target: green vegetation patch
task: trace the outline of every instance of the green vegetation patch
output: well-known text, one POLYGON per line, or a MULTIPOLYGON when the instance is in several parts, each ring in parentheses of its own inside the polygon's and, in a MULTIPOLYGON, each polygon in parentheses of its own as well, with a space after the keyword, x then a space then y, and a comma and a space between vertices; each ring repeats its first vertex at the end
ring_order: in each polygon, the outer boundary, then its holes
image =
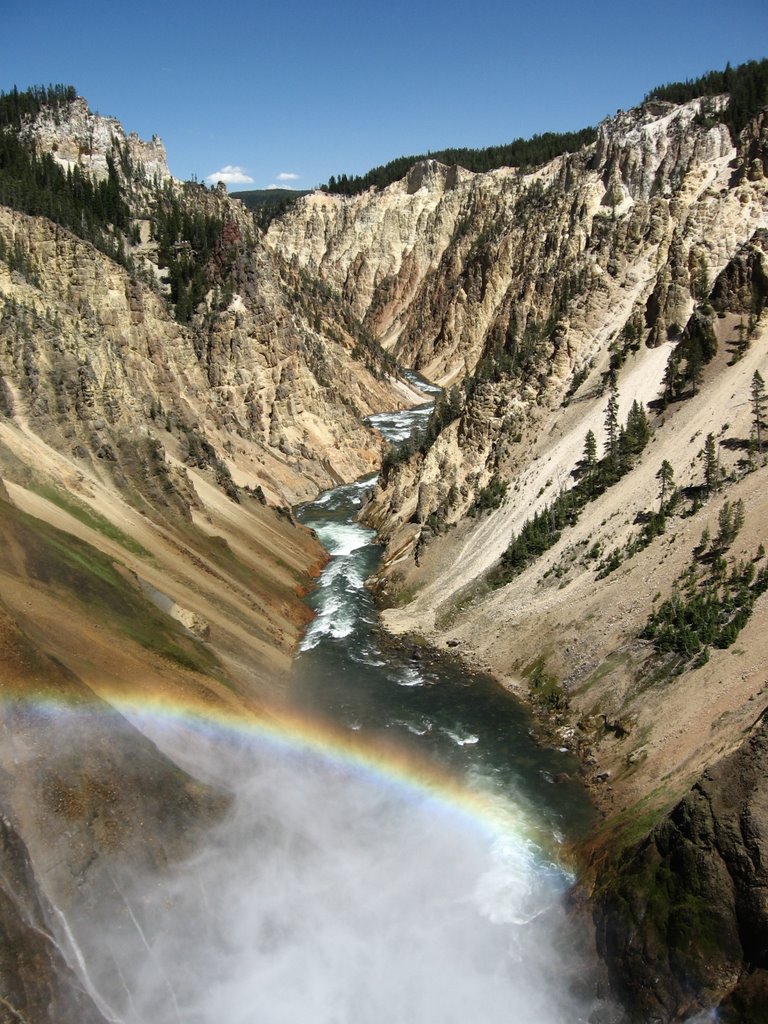
POLYGON ((504 480, 495 472, 490 481, 478 492, 468 513, 471 517, 500 507, 506 495, 509 482, 504 480))
POLYGON ((105 517, 63 490, 49 484, 31 483, 29 489, 66 512, 81 523, 118 543, 128 551, 143 558, 152 558, 151 553, 140 544, 105 517))
MULTIPOLYGON (((617 814, 611 816, 606 823, 604 833, 609 839, 611 855, 616 857, 626 849, 645 839, 668 811, 671 803, 670 795, 666 790, 657 788, 639 801, 617 814)), ((601 871, 602 887, 610 887, 613 880, 610 871, 601 871)))
POLYGON ((14 575, 18 575, 18 564, 13 561, 15 551, 23 551, 25 573, 29 578, 63 595, 67 602, 76 601, 95 620, 133 640, 143 647, 184 667, 208 675, 221 676, 221 666, 213 653, 203 644, 190 635, 170 617, 164 615, 131 583, 129 578, 114 561, 94 547, 23 512, 6 502, 0 502, 0 548, 0 568, 14 575))
POLYGON ((584 456, 578 468, 579 480, 572 489, 562 489, 555 499, 523 524, 519 534, 513 535, 497 566, 490 573, 488 579, 493 588, 503 586, 521 573, 542 554, 559 541, 563 529, 576 523, 586 505, 625 475, 634 465, 650 439, 650 429, 645 409, 635 400, 625 426, 620 426, 617 418, 618 400, 615 378, 612 378, 606 415, 607 439, 605 456, 598 461, 596 443, 593 432, 589 431, 585 440, 584 456))
POLYGON ((700 566, 693 561, 678 580, 671 596, 652 612, 640 637, 652 641, 657 653, 674 655, 674 671, 678 673, 707 662, 710 647, 723 649, 731 646, 748 621, 757 598, 768 590, 768 564, 763 563, 758 570, 755 559, 728 562, 719 552, 711 558, 707 571, 700 573, 700 566))
POLYGON ((607 656, 598 666, 578 687, 576 691, 581 694, 586 692, 594 685, 615 671, 630 667, 633 659, 630 651, 625 648, 620 648, 607 656))
MULTIPOLYGON (((157 241, 159 266, 166 271, 176 318, 179 322, 188 322, 199 304, 214 284, 214 264, 218 262, 223 265, 230 261, 240 245, 239 231, 231 226, 225 233, 225 222, 219 217, 202 210, 193 201, 206 191, 205 186, 191 182, 184 183, 182 194, 178 192, 173 183, 168 182, 157 192, 151 226, 152 236, 157 241)), ((222 301, 226 304, 231 296, 227 291, 222 301)))
POLYGON ((559 680, 545 671, 545 658, 543 654, 523 671, 528 680, 531 699, 533 704, 550 712, 564 712, 568 706, 568 694, 559 680))

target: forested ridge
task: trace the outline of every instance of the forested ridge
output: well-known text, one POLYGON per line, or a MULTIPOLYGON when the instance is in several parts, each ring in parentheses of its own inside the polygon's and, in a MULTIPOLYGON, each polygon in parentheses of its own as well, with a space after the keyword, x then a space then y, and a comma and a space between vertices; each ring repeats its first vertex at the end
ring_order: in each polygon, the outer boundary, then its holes
POLYGON ((240 200, 252 212, 255 222, 262 230, 266 230, 273 219, 280 216, 287 210, 300 198, 308 194, 312 190, 274 188, 270 189, 249 190, 230 193, 231 197, 240 200))
POLYGON ((524 169, 546 163, 565 152, 573 152, 594 141, 596 137, 596 128, 588 127, 575 132, 538 134, 529 139, 519 138, 510 143, 478 149, 464 148, 450 148, 424 154, 398 157, 359 176, 331 176, 328 183, 321 188, 327 192, 350 195, 357 194, 371 187, 382 188, 404 177, 415 163, 429 159, 448 165, 458 164, 468 170, 475 172, 486 172, 499 167, 514 166, 524 169))
POLYGON ((126 263, 126 254, 122 239, 116 233, 127 232, 130 222, 130 212, 113 158, 107 157, 108 177, 100 182, 77 166, 65 171, 49 153, 38 154, 33 144, 22 137, 21 130, 45 108, 56 111, 69 105, 78 95, 72 85, 36 86, 21 92, 16 88, 0 96, 0 204, 30 215, 47 217, 92 243, 112 258, 126 263))
MULTIPOLYGON (((476 149, 460 147, 395 158, 360 175, 343 174, 331 177, 322 190, 335 194, 354 195, 373 187, 382 188, 403 178, 415 163, 431 158, 447 165, 457 164, 472 172, 485 172, 501 167, 517 167, 526 170, 546 163, 565 152, 574 152, 596 140, 596 128, 587 127, 578 131, 559 133, 551 132, 535 135, 528 139, 518 138, 511 143, 476 149)), ((728 64, 723 70, 707 72, 698 78, 658 86, 645 95, 645 100, 663 100, 675 103, 684 103, 696 98, 726 94, 730 96, 729 104, 716 118, 725 122, 736 136, 763 106, 768 105, 768 59, 748 62, 733 68, 728 64)))
POLYGON ((685 103, 697 98, 728 94, 729 101, 720 118, 736 136, 760 109, 768 105, 768 58, 760 61, 750 61, 733 68, 728 63, 722 71, 710 71, 697 78, 658 86, 646 95, 645 100, 662 100, 674 103, 685 103))
MULTIPOLYGON (((205 192, 205 186, 189 182, 180 188, 149 181, 140 168, 133 167, 127 148, 115 139, 113 152, 106 155, 107 177, 100 180, 78 166, 64 169, 50 153, 38 153, 33 141, 25 137, 23 130, 46 108, 55 115, 78 98, 74 86, 57 84, 0 94, 0 204, 32 216, 46 217, 77 235, 136 273, 130 247, 139 240, 134 218, 151 214, 151 233, 158 246, 158 266, 165 271, 175 318, 187 322, 211 285, 210 259, 222 240, 225 220, 197 204, 195 192, 205 192)), ((14 265, 24 265, 23 253, 13 253, 14 265)))

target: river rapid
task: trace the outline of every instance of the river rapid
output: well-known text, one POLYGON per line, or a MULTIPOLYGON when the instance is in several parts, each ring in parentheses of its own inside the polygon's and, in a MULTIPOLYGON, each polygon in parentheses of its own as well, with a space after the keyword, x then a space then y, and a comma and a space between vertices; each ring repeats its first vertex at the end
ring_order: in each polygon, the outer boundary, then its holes
MULTIPOLYGON (((560 853, 565 843, 585 834, 594 823, 594 810, 579 779, 578 766, 569 751, 540 742, 532 716, 492 679, 468 672, 456 659, 392 641, 379 628, 377 611, 365 581, 375 571, 382 553, 373 532, 357 520, 375 476, 327 492, 297 509, 299 520, 314 530, 331 557, 308 601, 316 615, 304 635, 295 666, 293 701, 302 714, 349 732, 385 764, 402 754, 418 778, 420 765, 435 767, 444 782, 447 805, 475 798, 491 813, 465 816, 457 832, 458 816, 451 821, 451 838, 443 833, 447 816, 410 793, 403 797, 425 830, 417 849, 408 844, 382 876, 369 882, 390 889, 390 905, 382 904, 380 927, 388 927, 392 915, 401 916, 397 952, 389 949, 380 1009, 363 1018, 375 1024, 391 1019, 419 1023, 465 1020, 469 1012, 483 1020, 549 1023, 612 1018, 610 1007, 594 998, 591 965, 562 906, 572 879, 560 853), (393 1014, 384 993, 411 991, 410 999, 393 1014)), ((404 444, 425 428, 432 404, 428 403, 416 409, 371 417, 370 422, 394 445, 404 444)), ((364 855, 374 865, 392 837, 376 835, 364 855)), ((363 946, 370 940, 361 932, 356 938, 363 946)), ((351 1023, 358 1018, 342 1015, 337 1020, 351 1023)))
MULTIPOLYGON (((414 646, 395 643, 380 631, 374 601, 364 582, 375 572, 382 553, 373 531, 357 521, 363 502, 377 480, 375 474, 350 485, 340 486, 297 508, 299 520, 314 530, 331 557, 308 601, 315 614, 302 640, 295 665, 293 701, 302 711, 367 737, 373 745, 382 743, 438 763, 459 782, 515 804, 527 817, 530 825, 556 845, 587 833, 594 820, 594 810, 578 777, 578 764, 568 750, 539 743, 534 720, 524 707, 489 677, 469 673, 454 658, 435 656, 414 646)), ((422 408, 371 417, 371 422, 393 443, 403 443, 425 424, 431 405, 422 408)))
MULTIPOLYGON (((533 721, 521 706, 490 679, 469 674, 454 660, 390 643, 379 630, 376 610, 365 583, 381 556, 372 532, 356 520, 373 477, 327 492, 296 511, 327 547, 330 559, 308 600, 315 612, 297 655, 288 712, 262 722, 208 719, 127 707, 123 713, 190 775, 228 794, 228 810, 204 833, 189 859, 143 877, 116 864, 100 899, 61 915, 60 948, 106 1019, 120 1024, 498 1024, 607 1024, 615 1019, 613 1008, 597 997, 587 928, 578 929, 564 909, 572 876, 562 852, 567 842, 591 827, 592 811, 569 752, 537 742, 533 721)), ((402 443, 427 422, 429 405, 372 419, 394 443, 402 443)))

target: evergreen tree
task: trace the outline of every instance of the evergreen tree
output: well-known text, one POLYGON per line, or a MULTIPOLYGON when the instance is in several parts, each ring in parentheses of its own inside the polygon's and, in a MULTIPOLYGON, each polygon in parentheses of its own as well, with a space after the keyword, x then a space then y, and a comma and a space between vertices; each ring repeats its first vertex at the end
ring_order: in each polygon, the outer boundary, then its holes
POLYGON ((637 455, 643 450, 650 437, 650 427, 645 409, 642 404, 634 400, 628 415, 626 428, 627 444, 632 455, 637 455))
POLYGON ((697 336, 694 336, 689 343, 686 355, 686 377, 691 383, 693 396, 697 395, 699 386, 702 378, 704 361, 700 342, 697 336))
POLYGON ((589 491, 591 493, 593 487, 594 481, 595 468, 597 464, 597 444, 594 432, 590 429, 586 434, 582 459, 589 491))
POLYGON ((735 537, 733 513, 730 503, 726 499, 718 515, 718 534, 716 540, 717 547, 721 550, 727 548, 735 537))
POLYGON ((705 472, 705 484, 708 496, 719 488, 719 461, 717 451, 717 444, 713 434, 709 433, 706 439, 704 452, 705 472))
POLYGON ((698 301, 703 303, 707 298, 709 291, 709 277, 707 263, 703 254, 700 253, 691 271, 691 291, 693 295, 698 301))
POLYGON ((673 492, 675 487, 674 480, 674 472, 671 463, 665 459, 657 473, 656 478, 660 484, 660 511, 663 511, 668 498, 673 492))
POLYGON ((630 432, 626 426, 622 425, 619 430, 617 445, 617 458, 616 462, 619 476, 623 476, 632 468, 634 451, 630 432))
POLYGON ((745 511, 743 499, 738 499, 735 503, 733 507, 732 534, 732 539, 736 539, 735 538, 743 527, 745 522, 745 511))
POLYGON ((740 322, 735 328, 738 336, 734 349, 732 362, 738 362, 745 355, 749 348, 750 342, 748 325, 744 323, 744 318, 742 314, 740 322))
POLYGON ((609 385, 609 396, 604 419, 606 433, 605 452, 610 458, 615 471, 618 465, 618 448, 619 430, 618 407, 618 388, 615 373, 611 373, 609 385))
POLYGON ((677 346, 671 352, 668 358, 662 382, 663 386, 662 403, 665 406, 676 397, 679 385, 680 354, 677 346))
POLYGON ((761 438, 762 420, 765 413, 766 402, 765 383, 758 370, 753 374, 750 391, 758 452, 762 452, 762 442, 761 438))

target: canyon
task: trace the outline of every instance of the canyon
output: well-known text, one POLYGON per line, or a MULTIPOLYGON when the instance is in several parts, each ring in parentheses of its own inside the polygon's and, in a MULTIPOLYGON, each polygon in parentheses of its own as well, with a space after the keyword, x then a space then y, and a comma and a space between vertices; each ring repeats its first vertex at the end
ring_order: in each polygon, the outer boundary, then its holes
MULTIPOLYGON (((296 522, 291 506, 382 468, 362 517, 386 545, 373 585, 389 632, 459 656, 470 670, 484 670, 536 710, 554 741, 578 753, 602 817, 593 835, 574 852, 580 866, 576 900, 633 1020, 672 1022, 721 1004, 723 1020, 755 1020, 768 1001, 765 753, 768 649, 762 593, 734 642, 681 662, 659 650, 646 626, 667 599, 701 586, 718 557, 726 575, 749 563, 763 570, 768 468, 755 428, 754 380, 768 372, 768 118, 760 111, 735 139, 721 118, 727 97, 704 97, 677 104, 652 99, 599 125, 594 143, 535 168, 474 172, 423 159, 403 180, 353 196, 307 194, 261 232, 236 197, 171 178, 159 139, 145 144, 76 100, 25 124, 38 149, 105 181, 117 165, 130 211, 129 265, 48 219, 0 207, 0 623, 5 705, 2 752, 4 1012, 8 1020, 101 1020, 106 1010, 81 984, 45 925, 57 912, 88 914, 88 899, 118 906, 120 864, 154 871, 184 856, 227 809, 227 793, 188 775, 119 710, 127 703, 156 700, 256 718, 279 711, 296 645, 310 616, 302 597, 327 558, 316 538, 296 522), (622 425, 636 402, 646 411, 648 437, 611 484, 593 492, 546 548, 504 580, 494 575, 513 537, 587 477, 586 434, 613 459, 605 409, 613 393, 622 425), (180 318, 156 230, 163 204, 222 225, 205 267, 206 289, 188 319, 180 318), (423 442, 392 457, 367 417, 424 400, 397 367, 410 367, 443 388, 423 442), (36 713, 29 705, 63 702, 95 709, 83 721, 36 713), (658 472, 665 461, 673 468, 677 502, 666 509, 658 472), (720 550, 712 541, 737 503, 742 523, 720 550), (704 479, 707 437, 716 443, 717 480, 704 479), (659 510, 665 520, 656 535, 645 529, 659 510)), ((196 255, 182 237, 173 259, 191 265, 196 255)))

